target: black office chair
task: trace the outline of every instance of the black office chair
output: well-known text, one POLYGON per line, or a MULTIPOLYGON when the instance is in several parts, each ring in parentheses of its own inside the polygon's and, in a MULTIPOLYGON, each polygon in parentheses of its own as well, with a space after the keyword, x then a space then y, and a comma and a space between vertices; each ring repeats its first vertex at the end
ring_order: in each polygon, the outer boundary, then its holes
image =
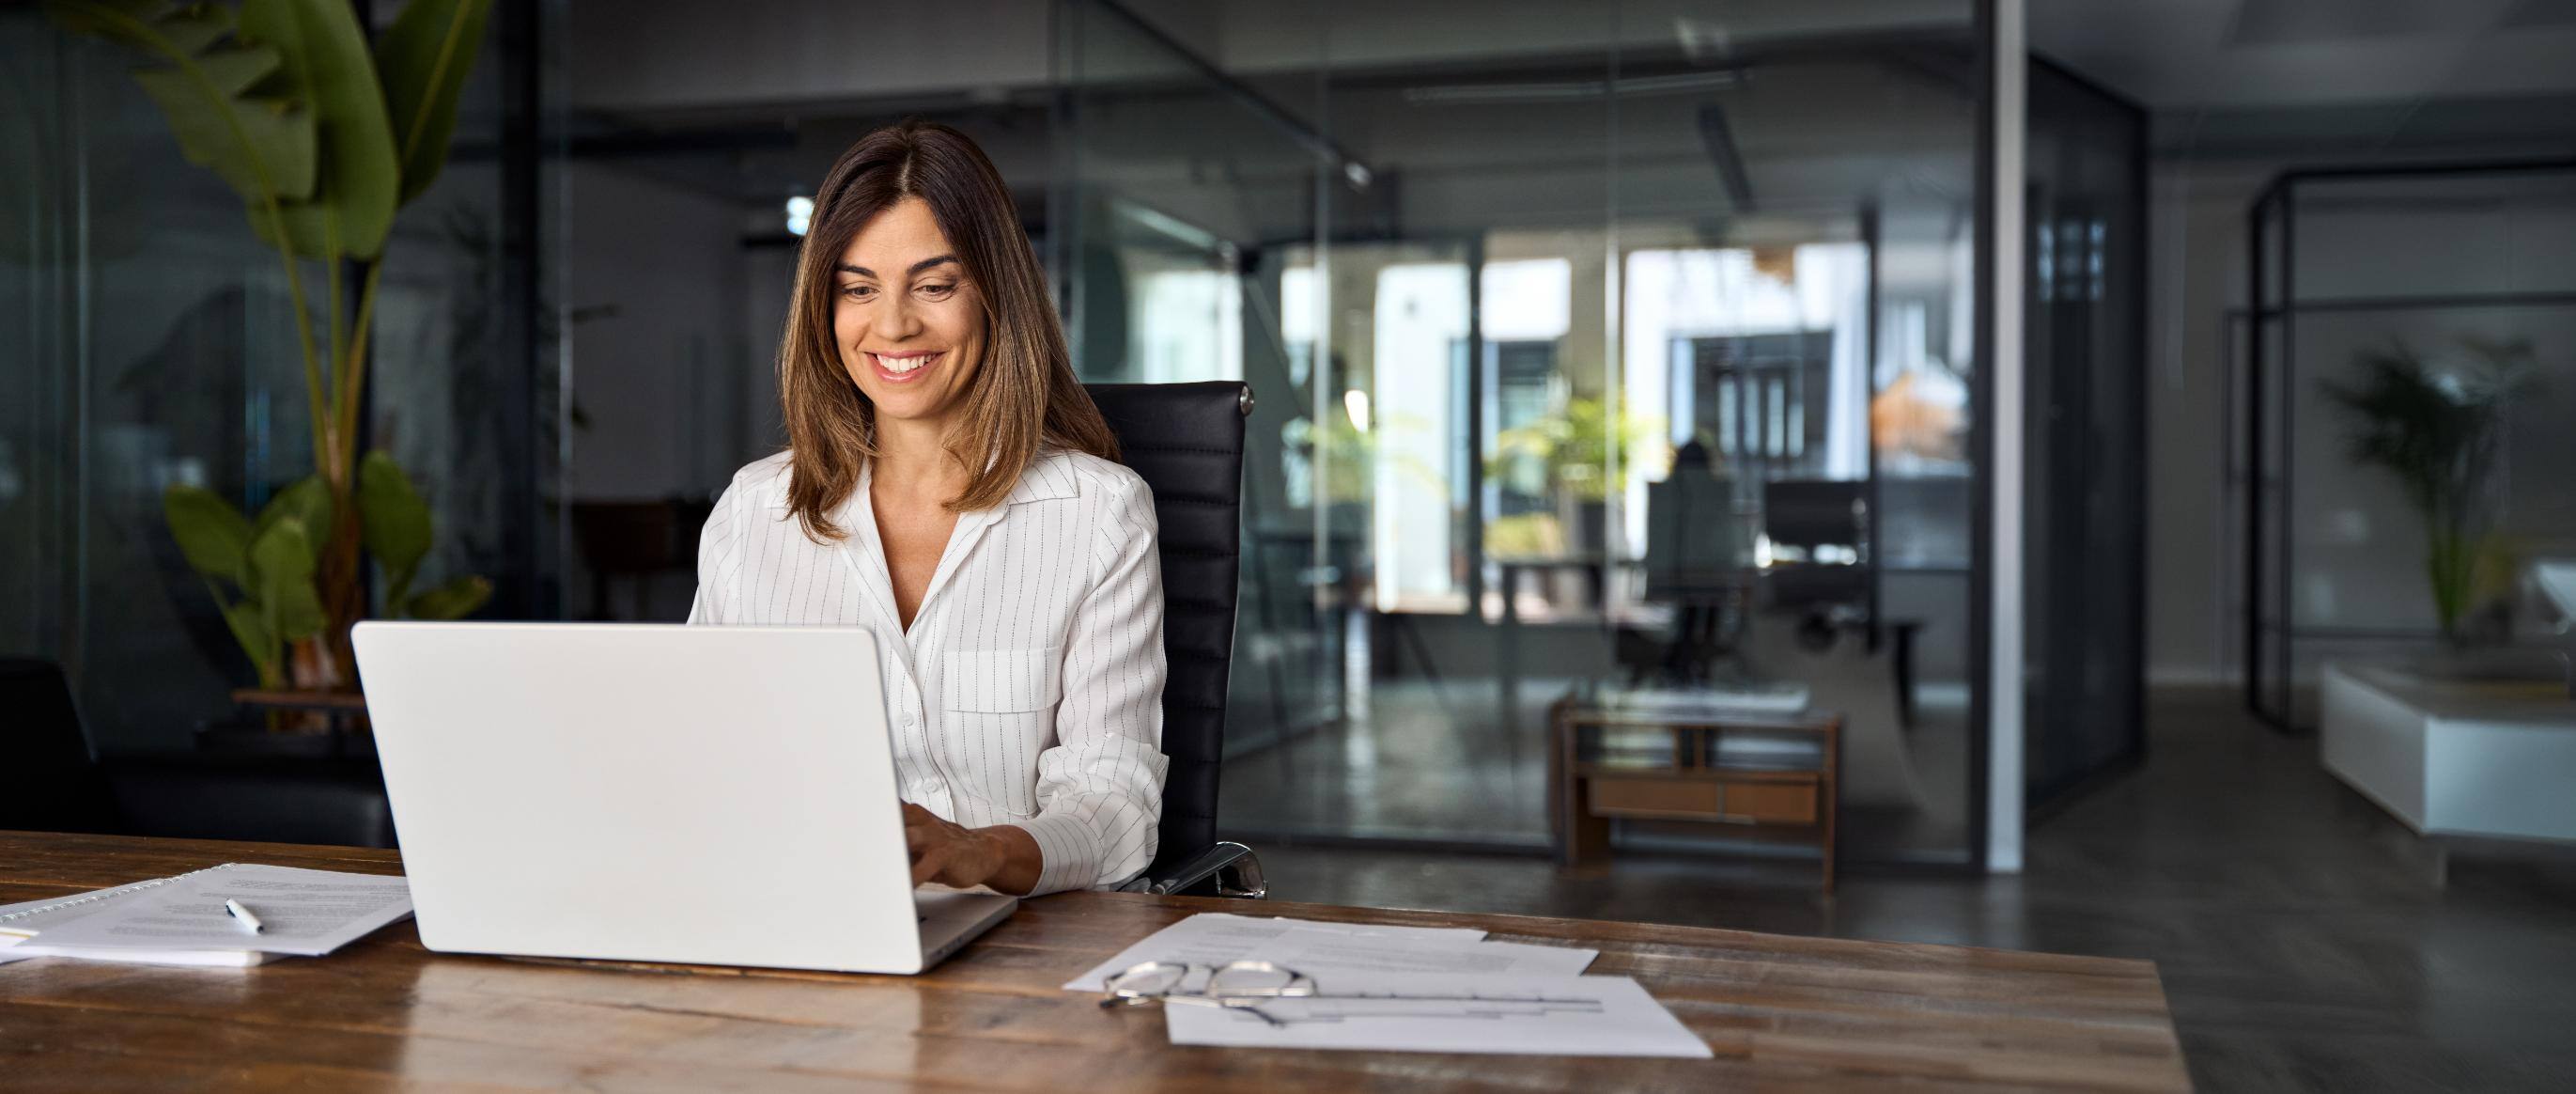
POLYGON ((109 786, 82 733, 69 690, 59 667, 49 661, 26 658, 0 659, 0 724, 10 727, 0 739, 0 749, 10 760, 0 764, 0 829, 97 833, 121 832, 109 786))
POLYGON ((1191 892, 1259 899, 1267 894, 1258 860, 1245 845, 1216 840, 1215 827, 1229 671, 1237 607, 1243 447, 1253 395, 1244 383, 1221 381, 1171 384, 1091 384, 1086 387, 1121 444, 1123 462, 1141 476, 1154 494, 1160 531, 1159 554, 1166 600, 1165 643, 1168 665, 1162 750, 1169 756, 1157 858, 1129 889, 1159 893, 1191 892))
POLYGON ((371 761, 271 756, 221 756, 185 752, 92 756, 62 669, 49 660, 0 657, 0 754, 10 758, 0 765, 0 829, 77 832, 383 847, 393 847, 392 821, 380 779, 371 761))

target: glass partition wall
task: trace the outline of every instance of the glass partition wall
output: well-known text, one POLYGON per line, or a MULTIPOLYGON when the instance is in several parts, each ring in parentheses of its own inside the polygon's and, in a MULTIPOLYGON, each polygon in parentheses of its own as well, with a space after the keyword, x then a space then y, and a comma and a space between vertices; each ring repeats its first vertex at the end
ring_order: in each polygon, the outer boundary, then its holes
MULTIPOLYGON (((33 6, 0 9, 0 333, 0 646, 0 654, 41 656, 67 666, 93 746, 106 750, 189 748, 195 732, 241 719, 229 692, 253 680, 250 663, 166 527, 161 496, 171 484, 198 484, 251 511, 314 469, 305 384, 288 285, 277 254, 254 237, 240 201, 214 174, 186 162, 163 114, 131 77, 135 55, 62 32, 33 6)), ((395 220, 376 299, 361 445, 392 452, 430 505, 438 531, 423 576, 488 575, 497 586, 488 617, 555 616, 558 401, 549 282, 559 265, 543 212, 558 204, 560 181, 548 143, 562 108, 548 47, 561 4, 504 5, 491 16, 463 97, 447 167, 395 220)), ((353 308, 362 268, 331 273, 311 261, 302 270, 318 327, 328 310, 327 284, 346 286, 353 308)), ((377 30, 394 15, 379 4, 377 30)))
MULTIPOLYGON (((1841 712, 1843 856, 1850 861, 1975 864, 1980 743, 1983 373, 1979 335, 1981 50, 1977 0, 1778 4, 1739 0, 1151 5, 1032 0, 965 66, 779 66, 777 45, 809 31, 946 49, 946 23, 767 22, 690 49, 722 16, 688 3, 577 6, 557 0, 496 17, 446 176, 402 218, 377 322, 374 439, 410 464, 440 516, 439 570, 487 572, 503 585, 492 616, 675 619, 686 609, 693 527, 732 469, 782 444, 771 363, 804 213, 831 159, 872 126, 914 115, 960 126, 993 155, 1052 274, 1080 374, 1097 381, 1242 380, 1254 389, 1223 825, 1240 836, 1547 847, 1549 705, 1579 686, 1614 685, 1841 712)), ((161 531, 153 500, 168 481, 205 481, 253 505, 303 466, 300 396, 273 270, 215 181, 188 170, 120 64, 17 11, 0 17, 8 113, 5 379, 28 395, 0 409, 0 617, 10 644, 72 662, 105 744, 175 744, 224 711, 240 666, 161 531)), ((2032 158, 2064 208, 2032 224, 2075 228, 2054 268, 2084 271, 2103 180, 2078 140, 2053 159, 2032 158)), ((1718 828, 1634 819, 1615 833, 1628 847, 1798 853, 1718 828)), ((2071 380, 2119 345, 2119 319, 2072 295, 2058 303, 2071 380)), ((2066 443, 2115 443, 2116 377, 2062 389, 2090 410, 2066 443)), ((2102 658, 2032 668, 2098 699, 2102 658)))
POLYGON ((2576 498, 2565 485, 2576 458, 2576 160, 2297 171, 2276 180, 2248 212, 2255 286, 2246 429, 2260 487, 2248 495, 2247 685, 2249 705, 2277 728, 2314 727, 2319 673, 2330 662, 2408 661, 2418 670, 2525 682, 2552 694, 2561 678, 2566 610, 2536 588, 2541 567, 2576 557, 2576 498), (2421 439, 2403 449, 2368 444, 2371 437, 2421 439), (2427 496, 2410 483, 2439 484, 2427 496))
MULTIPOLYGON (((1543 848, 1549 840, 1547 706, 1585 682, 1669 687, 1710 695, 1793 688, 1842 713, 1846 858, 1969 863, 1973 463, 1977 94, 1970 3, 1926 23, 1921 6, 1863 5, 1825 15, 1730 3, 1494 4, 1469 19, 1441 5, 1330 4, 1215 62, 1118 5, 1071 0, 1058 8, 1064 94, 1050 252, 1086 379, 1246 379, 1258 396, 1248 454, 1242 612, 1230 710, 1222 824, 1234 836, 1543 848), (1691 537, 1743 579, 1719 597, 1676 590, 1656 575, 1691 537)), ((1626 821, 1621 843, 1667 850, 1755 849, 1700 825, 1626 821)))
POLYGON ((2069 799, 2098 776, 2142 757, 2145 746, 2143 679, 2145 508, 2144 190, 2147 118, 2144 110, 2052 64, 2034 60, 2028 84, 2028 269, 2025 286, 2026 482, 2026 683, 2028 801, 2039 811, 2069 799))

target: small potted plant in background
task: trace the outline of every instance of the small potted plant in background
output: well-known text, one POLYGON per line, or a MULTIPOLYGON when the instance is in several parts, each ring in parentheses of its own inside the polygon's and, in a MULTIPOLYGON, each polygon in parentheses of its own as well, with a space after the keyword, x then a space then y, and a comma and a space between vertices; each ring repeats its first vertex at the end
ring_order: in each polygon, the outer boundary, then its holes
POLYGON ((2508 411, 2514 400, 2533 391, 2530 344, 2464 339, 2475 360, 2445 366, 2428 362, 2401 343, 2359 355, 2360 378, 2351 383, 2324 382, 2323 392, 2353 420, 2350 455, 2357 465, 2382 469, 2395 479, 2423 523, 2426 545, 2425 572, 2441 636, 2455 649, 2466 643, 2462 624, 2484 597, 2511 587, 2512 554, 2495 528, 2494 476, 2501 459, 2508 411))
POLYGON ((1561 409, 1521 425, 1498 431, 1484 474, 1491 480, 1508 480, 1518 465, 1535 463, 1541 470, 1541 480, 1556 508, 1556 528, 1507 526, 1506 541, 1513 544, 1555 544, 1555 550, 1597 555, 1605 549, 1607 499, 1614 484, 1609 468, 1614 455, 1624 462, 1633 462, 1644 445, 1656 437, 1661 423, 1638 418, 1623 409, 1614 416, 1603 398, 1577 395, 1566 399, 1561 409))
MULTIPOLYGON (((236 695, 254 707, 359 710, 348 628, 368 612, 364 556, 372 556, 382 576, 383 610, 399 617, 450 619, 470 614, 488 598, 492 586, 477 575, 416 589, 434 535, 430 511, 401 467, 384 452, 357 453, 371 320, 394 215, 428 188, 444 164, 461 94, 482 38, 491 0, 411 0, 371 48, 348 0, 246 0, 240 6, 141 0, 48 0, 47 9, 63 29, 123 46, 148 59, 133 77, 158 105, 187 160, 214 172, 243 199, 250 230, 276 251, 290 296, 303 363, 315 471, 277 493, 254 518, 202 487, 172 486, 163 499, 170 529, 256 671, 259 687, 236 695), (317 323, 307 304, 307 262, 319 266, 328 302, 327 324, 317 323), (355 300, 343 291, 344 273, 359 278, 355 300)), ((272 727, 313 728, 322 718, 272 716, 272 727)))

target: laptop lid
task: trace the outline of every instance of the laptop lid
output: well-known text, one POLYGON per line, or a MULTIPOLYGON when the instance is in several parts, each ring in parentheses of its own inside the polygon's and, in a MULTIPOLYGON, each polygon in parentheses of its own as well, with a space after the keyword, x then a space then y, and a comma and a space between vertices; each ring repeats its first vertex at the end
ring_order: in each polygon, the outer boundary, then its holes
POLYGON ((924 968, 873 634, 858 628, 364 621, 352 633, 422 941, 431 950, 900 973, 924 968))

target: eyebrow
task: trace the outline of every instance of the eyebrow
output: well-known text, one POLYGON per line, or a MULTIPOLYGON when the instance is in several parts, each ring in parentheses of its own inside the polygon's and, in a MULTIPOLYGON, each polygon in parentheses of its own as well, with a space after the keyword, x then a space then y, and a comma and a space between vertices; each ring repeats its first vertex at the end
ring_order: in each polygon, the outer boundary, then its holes
MULTIPOLYGON (((935 266, 958 263, 958 259, 952 254, 943 254, 914 263, 907 271, 907 276, 916 275, 935 266)), ((871 269, 847 263, 837 264, 837 271, 875 279, 877 275, 871 269)))

